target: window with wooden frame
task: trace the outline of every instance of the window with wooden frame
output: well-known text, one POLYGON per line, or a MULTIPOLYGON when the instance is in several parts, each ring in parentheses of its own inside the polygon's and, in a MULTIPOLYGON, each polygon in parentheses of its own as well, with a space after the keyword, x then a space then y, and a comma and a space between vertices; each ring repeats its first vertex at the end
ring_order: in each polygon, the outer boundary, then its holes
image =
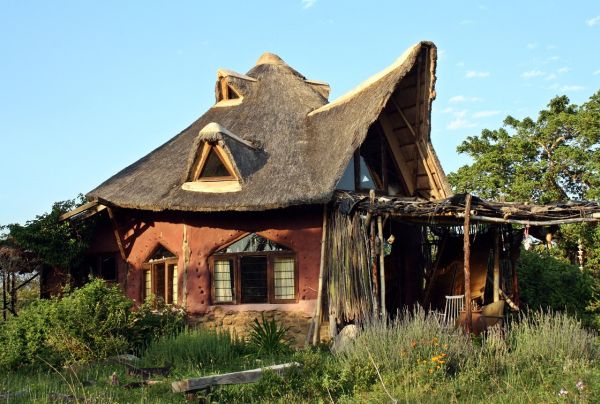
POLYGON ((226 79, 222 78, 218 81, 217 96, 217 102, 227 100, 240 99, 241 97, 239 93, 228 83, 226 79))
POLYGON ((171 252, 161 245, 153 253, 149 258, 147 262, 142 265, 143 274, 142 289, 142 299, 145 300, 150 296, 154 296, 161 299, 170 304, 176 304, 178 300, 178 258, 171 252))
POLYGON ((295 253, 288 248, 258 235, 251 233, 231 244, 218 250, 211 258, 212 284, 212 304, 275 303, 293 303, 297 302, 298 271, 295 253))
POLYGON ((232 192, 239 191, 241 187, 239 179, 235 173, 234 166, 223 148, 217 143, 204 142, 193 165, 188 181, 183 184, 183 189, 192 191, 211 192, 232 192))

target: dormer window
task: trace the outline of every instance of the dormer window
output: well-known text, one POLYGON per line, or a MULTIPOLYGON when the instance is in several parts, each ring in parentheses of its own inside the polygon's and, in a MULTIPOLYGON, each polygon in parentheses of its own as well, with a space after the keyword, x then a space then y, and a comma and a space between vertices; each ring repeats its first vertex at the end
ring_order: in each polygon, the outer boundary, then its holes
POLYGON ((232 100, 241 98, 240 94, 227 82, 226 78, 221 78, 218 83, 218 102, 226 100, 232 100))
POLYGON ((222 192, 235 192, 241 189, 240 182, 231 162, 222 146, 216 143, 203 142, 204 143, 193 167, 190 178, 181 186, 184 190, 215 193, 222 192))
POLYGON ((194 178, 195 181, 213 181, 236 180, 236 177, 232 170, 228 169, 226 165, 230 165, 227 158, 218 145, 213 145, 205 144, 202 154, 197 166, 194 178))

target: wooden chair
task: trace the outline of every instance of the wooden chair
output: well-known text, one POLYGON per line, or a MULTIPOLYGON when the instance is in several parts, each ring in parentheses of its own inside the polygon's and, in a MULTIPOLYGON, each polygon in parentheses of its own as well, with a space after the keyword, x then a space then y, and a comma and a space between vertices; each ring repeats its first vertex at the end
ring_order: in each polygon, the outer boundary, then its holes
POLYGON ((464 295, 458 295, 454 296, 445 296, 445 306, 444 311, 441 315, 443 324, 449 327, 454 327, 459 319, 460 312, 464 309, 464 295))

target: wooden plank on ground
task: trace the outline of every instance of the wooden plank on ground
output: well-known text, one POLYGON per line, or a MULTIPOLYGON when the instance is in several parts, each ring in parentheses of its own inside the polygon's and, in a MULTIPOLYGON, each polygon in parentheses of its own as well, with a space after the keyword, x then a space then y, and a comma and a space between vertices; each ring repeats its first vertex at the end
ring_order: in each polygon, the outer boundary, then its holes
POLYGON ((261 378, 264 371, 272 371, 278 374, 282 374, 287 369, 300 366, 300 364, 295 362, 288 363, 261 368, 237 372, 228 373, 219 375, 215 375, 173 382, 172 387, 172 392, 190 392, 203 389, 215 385, 240 384, 245 384, 255 382, 261 378))

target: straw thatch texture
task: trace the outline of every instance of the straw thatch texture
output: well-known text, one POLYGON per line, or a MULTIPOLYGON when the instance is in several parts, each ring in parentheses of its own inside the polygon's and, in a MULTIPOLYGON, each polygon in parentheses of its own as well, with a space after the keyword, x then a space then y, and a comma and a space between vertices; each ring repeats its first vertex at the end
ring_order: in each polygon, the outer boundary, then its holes
POLYGON ((351 216, 344 215, 338 209, 333 209, 328 218, 330 228, 327 234, 326 244, 325 281, 330 312, 335 314, 336 318, 344 322, 368 318, 375 313, 377 306, 377 298, 375 293, 371 270, 375 258, 371 253, 368 231, 365 227, 365 220, 358 214, 351 216))
POLYGON ((420 49, 428 49, 435 69, 435 47, 430 43, 423 42, 412 47, 394 64, 361 88, 324 107, 328 90, 324 84, 309 81, 274 55, 262 56, 258 64, 245 75, 238 75, 221 70, 219 78, 228 80, 243 93, 243 100, 237 105, 216 105, 179 134, 149 154, 118 173, 90 192, 87 197, 92 200, 98 198, 115 206, 147 210, 219 211, 236 210, 242 211, 281 208, 294 205, 322 203, 329 201, 339 180, 355 149, 366 137, 369 126, 376 120, 394 89, 414 64, 420 49), (197 150, 200 130, 213 121, 253 145, 254 151, 222 135, 218 140, 225 144, 243 178, 242 191, 222 194, 185 191, 181 187, 188 174, 193 150, 197 150))

